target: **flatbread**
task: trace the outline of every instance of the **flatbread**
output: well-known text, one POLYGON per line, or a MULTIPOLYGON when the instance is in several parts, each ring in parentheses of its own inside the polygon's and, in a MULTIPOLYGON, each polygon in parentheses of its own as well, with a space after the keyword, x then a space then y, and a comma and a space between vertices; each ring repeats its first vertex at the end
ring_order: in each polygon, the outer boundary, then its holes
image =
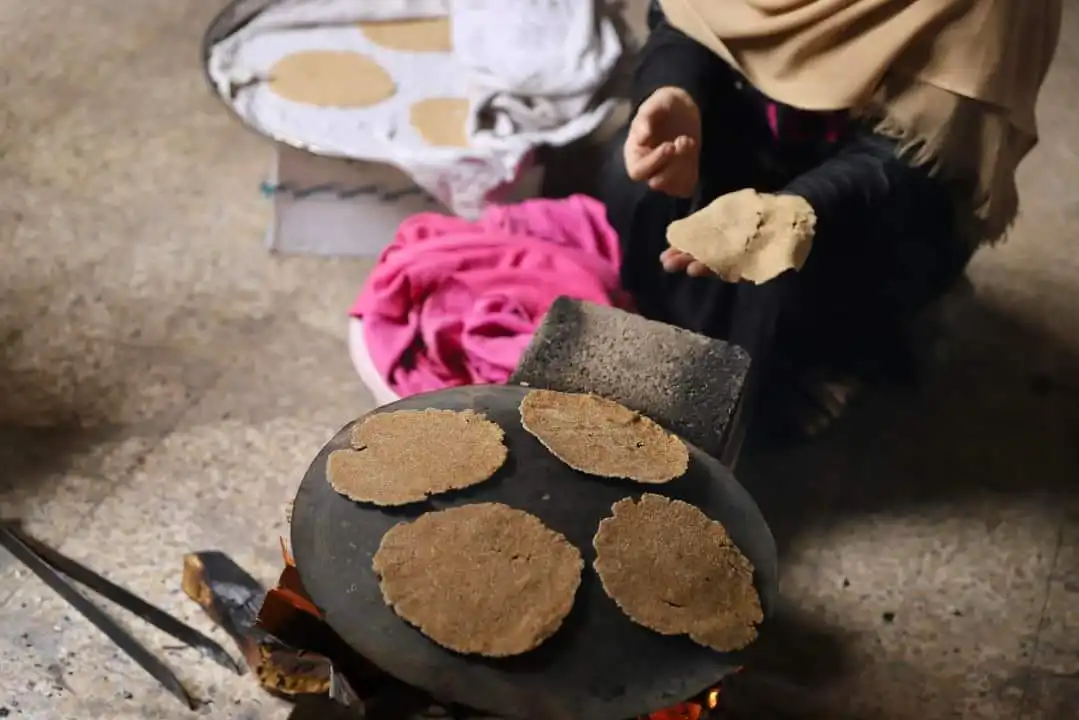
POLYGON ((584 565, 579 551, 560 534, 546 527, 537 517, 498 503, 479 503, 424 514, 414 521, 397 524, 385 534, 372 562, 385 601, 401 617, 439 645, 460 653, 499 657, 515 656, 535 648, 556 632, 572 608, 584 565))
POLYGON ((404 52, 426 52, 447 53, 452 51, 452 32, 449 18, 434 18, 360 23, 359 28, 368 40, 384 48, 404 52))
POLYGON ((520 406, 522 425, 553 454, 572 468, 595 476, 626 479, 652 484, 668 482, 684 475, 688 468, 689 454, 687 447, 678 437, 668 432, 656 423, 616 402, 590 394, 565 393, 546 390, 533 390, 526 395, 520 406))
POLYGON ((670 246, 693 256, 727 282, 749 281, 758 284, 769 281, 789 269, 802 269, 812 247, 816 221, 815 213, 807 201, 797 196, 759 194, 751 188, 723 195, 701 210, 668 226, 667 239, 670 246))
POLYGON ((723 526, 689 503, 646 492, 638 501, 628 497, 613 504, 613 516, 601 521, 593 542, 597 554, 594 567, 608 596, 636 623, 664 635, 687 635, 695 642, 718 651, 727 652, 744 648, 757 638, 756 625, 764 620, 760 600, 753 583, 753 565, 733 543, 723 526))
POLYGON ((348 108, 364 108, 376 105, 394 96, 396 92, 396 83, 386 70, 368 56, 348 51, 309 50, 290 54, 277 61, 269 71, 269 88, 279 96, 294 102, 325 107, 348 108))
POLYGON ((327 478, 337 492, 355 501, 372 503, 381 506, 394 506, 423 501, 430 496, 475 485, 489 479, 505 462, 509 451, 503 443, 504 432, 499 426, 475 411, 427 410, 402 410, 371 415, 353 428, 351 448, 330 453, 327 463, 327 478))
POLYGON ((467 131, 467 125, 470 108, 469 100, 462 98, 430 98, 416 102, 410 108, 410 122, 420 135, 428 144, 438 147, 467 147, 469 143, 467 131))

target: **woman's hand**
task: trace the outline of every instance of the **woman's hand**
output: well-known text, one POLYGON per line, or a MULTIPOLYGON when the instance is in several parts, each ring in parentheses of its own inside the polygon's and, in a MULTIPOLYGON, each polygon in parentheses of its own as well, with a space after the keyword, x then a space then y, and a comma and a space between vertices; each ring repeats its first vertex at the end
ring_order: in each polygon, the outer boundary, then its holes
POLYGON ((671 247, 663 251, 660 255, 660 261, 665 271, 669 273, 676 273, 683 272, 692 277, 715 277, 716 273, 699 261, 693 255, 671 247))
POLYGON ((657 90, 642 103, 630 125, 624 148, 624 157, 628 175, 634 181, 647 183, 652 190, 678 197, 690 197, 697 185, 699 170, 699 151, 701 143, 701 123, 699 110, 693 99, 683 90, 673 87, 664 87, 657 90))

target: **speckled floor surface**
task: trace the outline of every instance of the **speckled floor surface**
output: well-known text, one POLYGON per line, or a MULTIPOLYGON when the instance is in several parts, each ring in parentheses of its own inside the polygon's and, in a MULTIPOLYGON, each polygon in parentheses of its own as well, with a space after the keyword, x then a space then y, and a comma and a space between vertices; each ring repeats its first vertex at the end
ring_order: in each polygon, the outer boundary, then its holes
MULTIPOLYGON (((280 570, 276 538, 285 530, 285 505, 311 456, 339 425, 372 405, 347 361, 343 314, 365 274, 365 263, 270 257, 261 246, 268 210, 256 189, 271 161, 268 145, 234 125, 205 90, 198 65, 198 41, 218 2, 0 0, 0 511, 24 517, 34 533, 202 628, 210 625, 179 590, 181 556, 191 550, 221 548, 267 582, 280 570)), ((819 717, 1065 719, 1079 716, 1079 356, 1077 155, 1079 91, 1068 77, 1079 70, 1079 2, 1069 1, 1063 45, 1042 109, 1045 141, 1023 173, 1027 213, 1009 245, 979 257, 971 273, 976 292, 945 307, 947 333, 921 389, 868 397, 837 431, 815 445, 746 461, 739 473, 772 518, 783 547, 790 633, 762 663, 757 677, 782 684, 767 695, 819 717)), ((0 716, 24 718, 182 718, 192 716, 7 555, 0 554, 0 716)), ((213 718, 283 718, 286 708, 257 691, 251 678, 236 678, 134 622, 134 628, 209 703, 200 713, 213 718)))

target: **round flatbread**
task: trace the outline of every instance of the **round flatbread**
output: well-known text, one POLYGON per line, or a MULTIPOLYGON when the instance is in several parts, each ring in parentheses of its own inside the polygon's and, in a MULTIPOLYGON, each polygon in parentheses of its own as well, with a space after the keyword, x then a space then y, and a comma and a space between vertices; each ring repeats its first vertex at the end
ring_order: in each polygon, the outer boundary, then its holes
POLYGON ((794 195, 761 194, 751 189, 744 189, 721 196, 704 208, 667 226, 667 238, 670 246, 691 255, 710 269, 723 280, 734 283, 745 280, 758 284, 769 281, 789 269, 801 270, 811 250, 817 221, 813 209, 806 200, 794 195))
POLYGON ((665 483, 684 475, 688 468, 689 454, 687 447, 678 437, 668 432, 652 420, 617 403, 591 394, 564 393, 545 390, 534 390, 526 395, 520 406, 522 425, 554 455, 574 469, 597 476, 627 479, 650 484, 665 483))
POLYGON ((434 18, 360 23, 359 27, 364 36, 373 43, 387 49, 405 52, 426 52, 447 53, 452 50, 452 40, 451 25, 448 18, 434 18))
POLYGON ((344 51, 310 50, 287 55, 274 64, 269 72, 269 86, 274 93, 290 101, 324 107, 349 108, 364 108, 376 105, 392 97, 396 92, 396 83, 386 70, 373 60, 359 53, 344 51))
POLYGON ((728 652, 744 648, 757 638, 757 625, 764 619, 759 597, 753 583, 753 566, 734 544, 723 526, 689 503, 647 493, 637 501, 628 497, 612 505, 613 516, 601 521, 593 542, 597 555, 594 566, 609 597, 636 623, 664 635, 687 635, 695 642, 718 651, 728 652))
POLYGON ((327 461, 327 478, 337 492, 355 501, 372 503, 381 506, 394 506, 423 501, 430 496, 475 485, 489 479, 505 462, 509 452, 503 442, 504 432, 498 425, 474 411, 428 410, 403 410, 372 415, 356 425, 352 433, 352 449, 332 451, 327 461))
POLYGON ((556 632, 572 608, 584 565, 579 551, 564 538, 530 514, 498 503, 479 503, 425 514, 414 521, 397 524, 385 534, 372 562, 385 601, 401 617, 439 645, 460 653, 499 657, 515 656, 535 648, 556 632))
POLYGON ((468 100, 463 98, 430 98, 416 102, 410 108, 410 122, 427 144, 438 147, 467 147, 469 144, 467 132, 467 126, 470 104, 468 100))

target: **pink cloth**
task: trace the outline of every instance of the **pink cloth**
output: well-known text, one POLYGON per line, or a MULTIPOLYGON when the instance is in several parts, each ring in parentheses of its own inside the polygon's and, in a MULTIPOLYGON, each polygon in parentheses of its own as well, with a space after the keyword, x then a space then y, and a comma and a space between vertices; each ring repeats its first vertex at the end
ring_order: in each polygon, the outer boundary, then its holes
POLYGON ((627 306, 627 301, 619 286, 620 249, 615 231, 608 224, 602 203, 578 194, 562 200, 539 199, 488 209, 476 223, 432 213, 417 214, 402 223, 393 242, 384 250, 350 313, 361 319, 371 360, 392 389, 401 397, 451 386, 506 382, 540 321, 556 297, 564 295, 605 305, 627 306))

